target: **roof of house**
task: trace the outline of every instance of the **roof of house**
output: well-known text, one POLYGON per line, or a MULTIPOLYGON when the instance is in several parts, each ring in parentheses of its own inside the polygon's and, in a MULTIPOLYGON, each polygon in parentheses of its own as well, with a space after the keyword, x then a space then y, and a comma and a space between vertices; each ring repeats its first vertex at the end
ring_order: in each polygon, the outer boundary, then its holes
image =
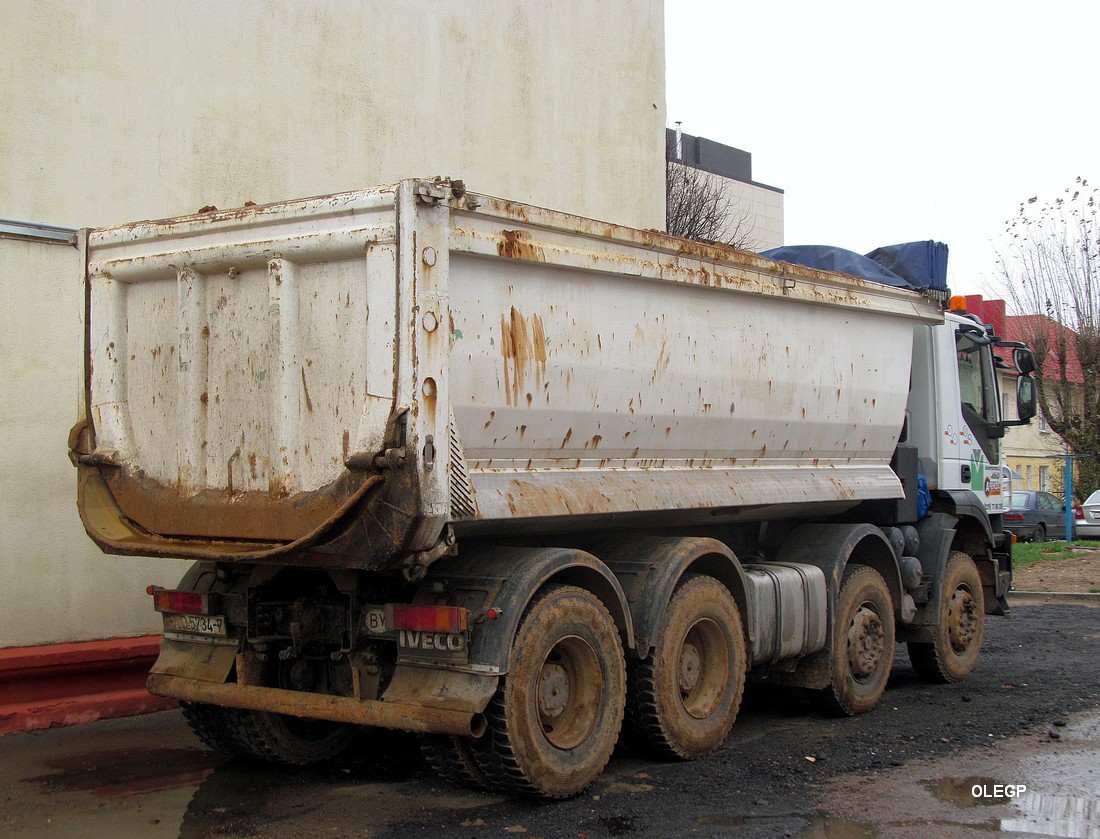
MULTIPOLYGON (((1051 349, 1043 362, 1043 378, 1061 379, 1061 364, 1055 349, 1059 340, 1066 340, 1066 379, 1077 384, 1084 384, 1084 375, 1077 354, 1073 330, 1058 323, 1045 315, 1007 315, 1005 300, 984 300, 981 295, 967 295, 967 312, 977 315, 983 322, 992 326, 996 334, 1007 340, 1024 342, 1032 347, 1036 336, 1045 336, 1051 349)), ((1012 366, 1011 349, 1001 347, 996 354, 1012 366)))

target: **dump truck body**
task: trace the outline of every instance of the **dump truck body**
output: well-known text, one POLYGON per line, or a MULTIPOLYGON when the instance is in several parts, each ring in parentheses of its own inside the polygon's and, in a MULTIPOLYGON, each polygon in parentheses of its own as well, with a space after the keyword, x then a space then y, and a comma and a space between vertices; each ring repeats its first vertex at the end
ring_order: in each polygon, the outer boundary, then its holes
POLYGON ((629 230, 471 194, 424 199, 410 182, 399 187, 95 231, 87 238, 89 375, 83 511, 92 534, 110 551, 249 560, 271 558, 372 568, 389 568, 437 545, 445 526, 482 534, 585 527, 585 517, 689 522, 703 513, 731 519, 772 506, 851 503, 902 494, 890 464, 904 415, 914 325, 943 320, 936 308, 915 294, 646 232, 629 230), (393 517, 377 533, 357 539, 348 530, 375 531, 383 506, 393 517), (400 484, 400 512, 385 485, 400 484), (386 463, 386 450, 401 449, 404 461, 386 463))

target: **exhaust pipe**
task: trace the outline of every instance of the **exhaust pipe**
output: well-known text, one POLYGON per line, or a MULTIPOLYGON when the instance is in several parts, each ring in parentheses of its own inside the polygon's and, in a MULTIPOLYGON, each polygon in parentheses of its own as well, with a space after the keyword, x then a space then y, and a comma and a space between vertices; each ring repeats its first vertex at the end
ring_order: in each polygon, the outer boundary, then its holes
POLYGON ((147 689, 155 695, 195 702, 359 725, 402 730, 417 733, 443 734, 479 739, 487 729, 483 714, 457 710, 448 710, 373 700, 363 700, 347 697, 227 683, 218 684, 175 676, 153 673, 148 678, 147 689))

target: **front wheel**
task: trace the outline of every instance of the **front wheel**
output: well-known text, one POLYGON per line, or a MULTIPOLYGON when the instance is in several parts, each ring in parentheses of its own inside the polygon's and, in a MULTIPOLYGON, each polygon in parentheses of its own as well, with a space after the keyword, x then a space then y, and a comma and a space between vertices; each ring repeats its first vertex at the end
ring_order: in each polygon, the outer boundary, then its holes
POLYGON ((860 714, 872 710, 883 694, 892 668, 895 646, 895 626, 892 602, 889 591, 881 575, 871 567, 855 565, 846 569, 839 595, 830 656, 831 685, 822 692, 828 710, 844 715, 860 714))
POLYGON ((510 668, 485 712, 488 726, 485 737, 470 743, 470 751, 483 774, 496 789, 564 799, 580 792, 601 773, 611 755, 621 728, 625 703, 625 666, 622 645, 613 619, 598 598, 581 588, 554 584, 540 591, 527 607, 513 641, 510 668))
POLYGON ((956 682, 966 678, 976 666, 984 636, 984 596, 980 574, 972 558, 963 552, 953 552, 945 569, 937 625, 933 628, 934 638, 932 642, 909 642, 908 653, 913 668, 923 680, 938 683, 956 682))
POLYGON ((624 732, 628 741, 664 757, 695 759, 708 755, 723 742, 736 718, 744 688, 746 665, 746 650, 739 610, 728 590, 716 579, 695 575, 679 587, 667 607, 653 652, 644 660, 631 665, 628 682, 628 707, 624 732))

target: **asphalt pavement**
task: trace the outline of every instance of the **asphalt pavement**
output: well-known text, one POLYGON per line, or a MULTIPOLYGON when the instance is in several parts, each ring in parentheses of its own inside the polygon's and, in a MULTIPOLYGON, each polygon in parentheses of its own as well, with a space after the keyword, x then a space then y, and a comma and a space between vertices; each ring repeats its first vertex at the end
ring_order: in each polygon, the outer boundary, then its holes
POLYGON ((516 799, 450 786, 431 776, 409 734, 367 732, 355 753, 330 766, 308 769, 274 767, 240 759, 228 760, 194 740, 178 711, 0 737, 0 835, 23 837, 303 837, 506 837, 702 836, 855 838, 928 836, 1053 835, 1100 839, 1100 610, 1091 605, 1016 604, 1007 618, 988 617, 985 648, 975 674, 961 684, 941 686, 920 683, 900 649, 888 691, 874 712, 849 720, 824 716, 810 693, 751 685, 737 723, 724 746, 705 760, 675 764, 617 751, 604 775, 584 793, 564 803, 516 799))

